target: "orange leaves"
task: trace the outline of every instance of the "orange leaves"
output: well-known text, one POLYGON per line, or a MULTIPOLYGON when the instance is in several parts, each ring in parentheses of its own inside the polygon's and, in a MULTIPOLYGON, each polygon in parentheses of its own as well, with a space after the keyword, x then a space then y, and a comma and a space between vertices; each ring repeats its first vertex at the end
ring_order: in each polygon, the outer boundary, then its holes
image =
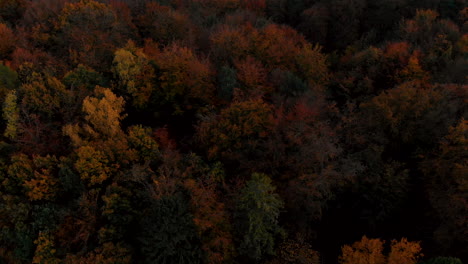
POLYGON ((35 253, 32 262, 34 264, 57 264, 61 263, 60 259, 56 258, 56 255, 57 251, 54 244, 53 237, 49 232, 40 232, 38 238, 33 242, 37 245, 35 253))
POLYGON ((413 52, 413 53, 409 58, 407 66, 402 69, 398 74, 400 81, 401 82, 413 80, 416 81, 420 81, 424 82, 428 80, 430 76, 427 72, 423 70, 420 64, 419 58, 418 57, 420 56, 419 52, 413 52))
POLYGON ((52 176, 50 171, 46 169, 42 169, 40 172, 36 171, 34 173, 34 178, 25 182, 24 185, 28 190, 27 195, 31 201, 38 200, 50 200, 54 198, 56 194, 58 185, 58 181, 52 176))
POLYGON ((193 220, 198 229, 203 244, 202 249, 206 252, 209 264, 221 263, 225 263, 226 260, 232 253, 233 248, 231 235, 228 231, 228 216, 224 208, 224 204, 220 202, 213 183, 205 183, 201 180, 194 180, 190 179, 185 181, 184 185, 191 193, 191 198, 190 202, 194 217, 193 220))
POLYGON ((410 45, 406 42, 395 42, 387 45, 385 49, 384 56, 387 58, 399 61, 402 64, 406 62, 409 55, 409 51, 410 45))
POLYGON ((406 238, 402 238, 400 241, 392 240, 390 253, 387 258, 383 253, 384 245, 385 241, 378 239, 370 239, 365 236, 363 236, 361 240, 352 244, 351 246, 347 245, 342 247, 342 253, 339 259, 341 264, 412 264, 416 264, 422 254, 420 254, 421 248, 418 242, 409 242, 406 238))
POLYGON ((352 244, 351 246, 347 245, 342 247, 342 253, 339 259, 340 264, 385 264, 385 257, 382 252, 384 242, 379 239, 370 239, 365 236, 363 236, 361 240, 352 244))
POLYGON ((261 98, 263 95, 272 93, 272 88, 268 81, 268 74, 266 70, 260 62, 259 62, 250 56, 242 60, 235 62, 237 70, 237 76, 238 80, 242 83, 244 87, 239 91, 235 95, 235 99, 240 100, 250 98, 261 98))
POLYGON ((210 39, 217 59, 227 61, 230 59, 235 62, 239 61, 247 56, 251 56, 263 64, 266 70, 270 71, 277 68, 294 72, 298 74, 309 82, 314 85, 322 85, 327 83, 329 77, 327 64, 325 55, 321 53, 320 47, 308 45, 303 36, 290 27, 273 24, 268 25, 259 30, 248 24, 234 29, 225 25, 221 27, 210 36, 210 39))
POLYGON ((59 189, 59 182, 56 175, 57 161, 55 157, 49 156, 42 157, 40 156, 36 156, 31 159, 25 155, 21 154, 13 157, 12 162, 8 170, 8 173, 12 179, 3 183, 5 185, 10 185, 5 187, 13 188, 15 183, 23 187, 27 198, 31 201, 53 201, 55 198, 59 189))
POLYGON ((421 251, 421 247, 418 242, 409 242, 406 238, 402 238, 400 241, 394 240, 391 241, 391 250, 388 257, 388 264, 414 264, 418 262, 418 258, 422 256, 421 251))

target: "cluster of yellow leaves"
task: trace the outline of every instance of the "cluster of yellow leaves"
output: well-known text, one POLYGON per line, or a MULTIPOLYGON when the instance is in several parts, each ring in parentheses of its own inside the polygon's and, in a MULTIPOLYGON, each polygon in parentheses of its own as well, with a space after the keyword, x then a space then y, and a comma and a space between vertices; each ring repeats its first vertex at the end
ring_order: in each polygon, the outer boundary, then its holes
POLYGON ((129 41, 125 48, 116 51, 113 63, 114 64, 113 71, 119 77, 121 86, 126 89, 127 92, 133 96, 133 103, 137 106, 144 106, 149 100, 153 90, 153 86, 151 80, 154 76, 154 70, 149 64, 149 60, 143 50, 144 49, 137 48, 133 42, 129 41))
POLYGON ((96 149, 91 146, 84 146, 77 149, 78 159, 75 164, 76 168, 80 174, 82 180, 87 183, 88 186, 92 186, 100 184, 108 178, 109 178, 113 170, 110 166, 109 161, 105 154, 101 151, 96 149))
POLYGON ((122 97, 118 97, 108 89, 97 89, 97 95, 103 98, 87 97, 83 102, 83 110, 86 114, 85 118, 90 126, 85 126, 85 130, 92 135, 99 137, 104 136, 110 138, 117 136, 120 131, 121 133, 120 122, 123 118, 122 113, 124 105, 124 101, 122 97))
POLYGON ((33 79, 31 83, 26 83, 20 88, 23 93, 22 100, 22 105, 26 106, 30 111, 35 113, 38 112, 47 116, 51 116, 61 110, 63 106, 63 102, 70 96, 70 92, 66 90, 65 86, 59 80, 54 77, 48 77, 44 78, 38 75, 33 75, 33 79))
POLYGON ((38 238, 33 243, 37 245, 35 253, 33 259, 32 263, 35 264, 57 264, 61 263, 60 259, 59 259, 55 257, 56 251, 55 246, 53 241, 53 237, 50 233, 46 232, 40 232, 38 238))
POLYGON ((150 161, 156 159, 159 155, 159 145, 156 141, 151 135, 151 129, 140 126, 134 126, 129 128, 128 133, 128 137, 129 145, 138 152, 140 158, 146 161, 150 161))
POLYGON ((99 19, 108 15, 109 15, 110 10, 108 6, 102 3, 96 1, 90 0, 82 0, 75 3, 71 2, 66 4, 62 11, 62 13, 59 18, 60 28, 74 26, 77 22, 75 16, 82 16, 91 20, 86 22, 90 23, 99 24, 99 19))
POLYGON ((17 135, 19 116, 20 118, 19 111, 19 110, 17 106, 17 98, 16 91, 12 91, 7 94, 4 102, 3 111, 3 118, 7 121, 6 128, 4 134, 7 137, 11 139, 15 139, 17 135))
POLYGON ((40 172, 36 171, 34 173, 34 178, 29 180, 24 183, 24 185, 27 189, 27 195, 30 200, 49 200, 53 199, 57 191, 58 182, 51 174, 50 170, 46 169, 42 169, 40 172))

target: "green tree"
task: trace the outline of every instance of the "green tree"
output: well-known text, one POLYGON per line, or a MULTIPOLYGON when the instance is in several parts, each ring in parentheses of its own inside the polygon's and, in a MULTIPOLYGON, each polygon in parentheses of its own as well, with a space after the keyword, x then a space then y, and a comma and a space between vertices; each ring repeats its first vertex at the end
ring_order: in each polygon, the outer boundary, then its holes
POLYGON ((252 259, 258 261, 267 255, 270 255, 274 253, 275 240, 278 235, 282 235, 284 231, 279 225, 278 218, 283 207, 283 203, 279 196, 275 192, 275 188, 272 184, 271 180, 266 174, 254 173, 246 185, 241 191, 238 201, 236 213, 236 220, 238 228, 239 242, 239 253, 252 259))
POLYGON ((200 248, 200 242, 197 236, 197 231, 193 221, 193 217, 188 210, 188 203, 181 193, 177 193, 171 196, 164 196, 158 200, 154 201, 142 218, 140 225, 142 229, 139 239, 141 245, 140 249, 144 259, 144 263, 156 263, 169 264, 173 263, 190 264, 202 263, 202 254, 200 248))

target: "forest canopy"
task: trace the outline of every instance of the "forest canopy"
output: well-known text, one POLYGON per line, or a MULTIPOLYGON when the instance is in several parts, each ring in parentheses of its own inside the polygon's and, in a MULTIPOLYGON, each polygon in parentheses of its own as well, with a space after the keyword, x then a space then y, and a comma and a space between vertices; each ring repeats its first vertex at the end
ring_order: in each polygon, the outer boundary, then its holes
POLYGON ((463 0, 41 0, 0 0, 0 264, 128 264, 132 263, 195 264, 248 263, 281 264, 462 264, 468 261, 468 3, 463 0))

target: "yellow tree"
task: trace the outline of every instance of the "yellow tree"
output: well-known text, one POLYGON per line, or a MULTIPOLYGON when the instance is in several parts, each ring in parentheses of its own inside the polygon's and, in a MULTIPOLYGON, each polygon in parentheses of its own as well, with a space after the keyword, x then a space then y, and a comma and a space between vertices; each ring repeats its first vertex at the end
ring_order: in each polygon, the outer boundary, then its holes
POLYGON ((118 97, 107 88, 97 87, 95 91, 95 95, 87 97, 83 102, 84 122, 81 124, 71 124, 67 125, 63 128, 64 134, 70 137, 72 145, 76 148, 77 159, 75 163, 75 167, 79 173, 82 180, 89 186, 94 186, 99 185, 112 176, 121 165, 126 164, 135 159, 135 151, 130 150, 128 144, 127 137, 121 128, 120 123, 123 118, 122 112, 124 105, 124 101, 122 97, 118 97))
POLYGON ((149 60, 141 48, 137 48, 133 42, 129 41, 125 47, 116 51, 113 63, 114 64, 113 69, 114 73, 119 79, 121 87, 129 94, 131 95, 135 106, 140 107, 145 106, 149 101, 153 88, 151 80, 155 77, 154 70, 149 64, 149 60))

